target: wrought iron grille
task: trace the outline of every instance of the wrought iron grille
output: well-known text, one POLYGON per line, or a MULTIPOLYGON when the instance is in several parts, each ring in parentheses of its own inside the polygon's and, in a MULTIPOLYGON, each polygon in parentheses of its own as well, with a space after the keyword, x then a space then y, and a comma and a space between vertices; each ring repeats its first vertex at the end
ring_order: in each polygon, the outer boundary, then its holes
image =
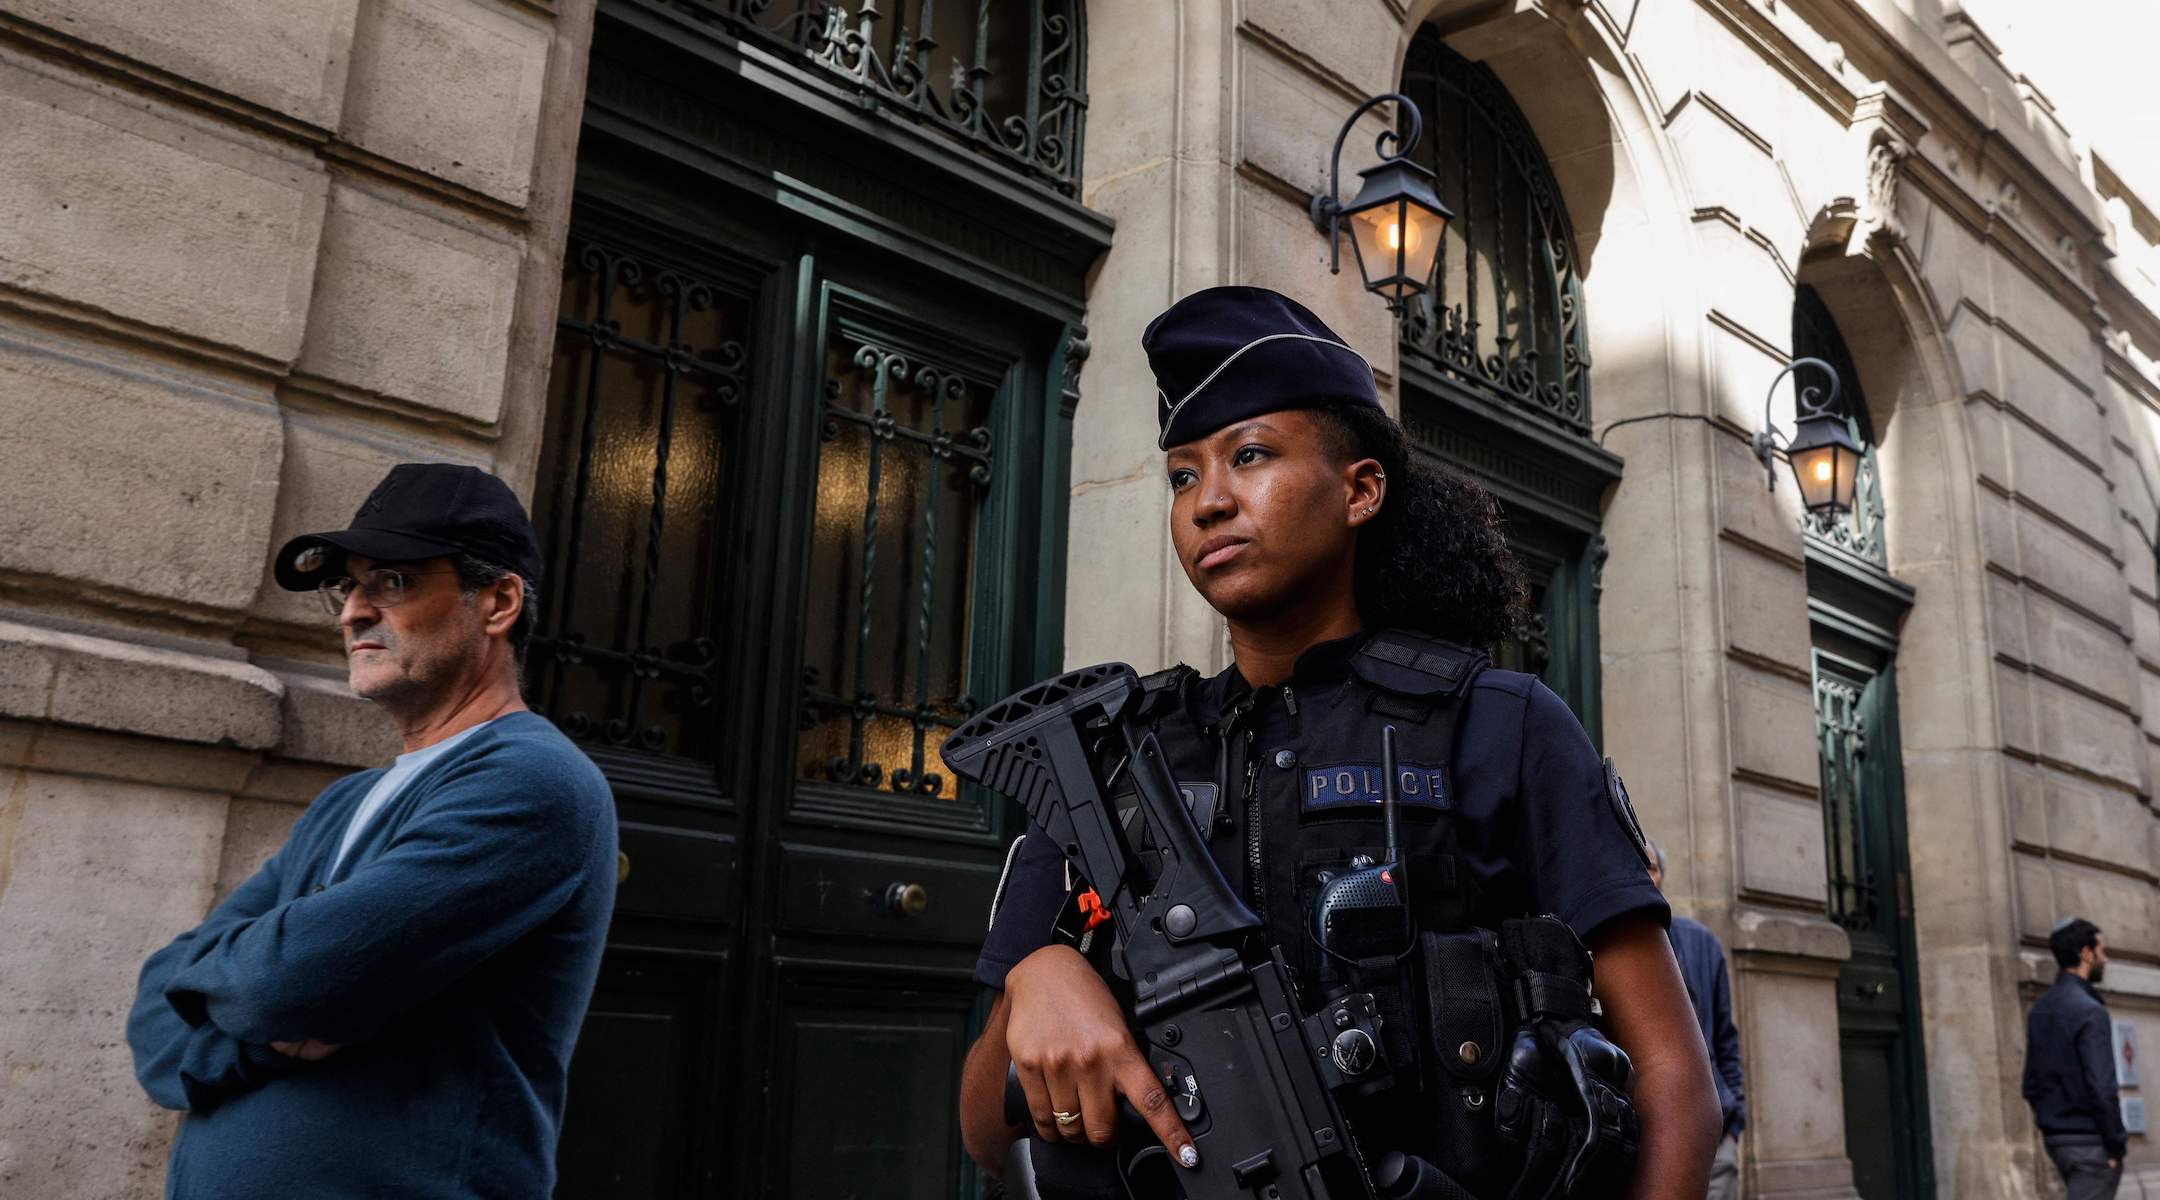
POLYGON ((828 347, 806 637, 800 773, 805 778, 947 799, 959 794, 935 768, 934 737, 966 720, 977 704, 965 691, 977 514, 992 478, 991 389, 953 370, 878 344, 842 337, 828 347))
POLYGON ((1406 61, 1403 88, 1425 113, 1427 134, 1413 152, 1436 175, 1436 193, 1456 214, 1444 232, 1431 290, 1414 300, 1400 325, 1401 346, 1468 388, 1587 436, 1591 420, 1588 345, 1572 230, 1549 164, 1530 126, 1492 71, 1447 47, 1429 26, 1415 37, 1406 61))
POLYGON ((1815 677, 1815 702, 1828 860, 1830 917, 1849 930, 1873 929, 1877 919, 1877 890, 1872 871, 1864 811, 1863 769, 1867 745, 1861 687, 1825 674, 1818 662, 1815 677))
POLYGON ((574 237, 568 249, 535 514, 545 545, 549 586, 529 665, 531 697, 570 736, 586 743, 712 760, 715 740, 706 735, 715 693, 716 648, 711 633, 716 534, 733 412, 745 386, 744 332, 750 319, 746 301, 688 270, 584 237, 574 237))
POLYGON ((1880 567, 1888 568, 1884 522, 1885 514, 1879 461, 1872 432, 1871 415, 1856 364, 1826 303, 1812 286, 1803 284, 1796 287, 1792 332, 1794 357, 1816 357, 1830 363, 1840 376, 1838 407, 1847 418, 1849 431, 1864 450, 1856 476, 1855 504, 1850 514, 1806 514, 1803 518, 1804 533, 1848 551, 1880 567))
POLYGON ((681 4, 803 61, 868 101, 914 117, 1068 196, 1078 194, 1086 107, 1083 10, 1078 0, 943 0, 862 0, 854 4, 793 0, 679 0, 681 4))

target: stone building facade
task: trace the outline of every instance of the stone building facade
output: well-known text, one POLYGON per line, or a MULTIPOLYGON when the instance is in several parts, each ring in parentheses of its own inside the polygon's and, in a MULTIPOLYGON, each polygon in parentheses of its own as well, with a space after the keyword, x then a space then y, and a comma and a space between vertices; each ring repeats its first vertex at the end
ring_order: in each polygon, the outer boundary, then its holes
MULTIPOLYGON (((965 970, 1013 815, 946 792, 920 747, 969 702, 1069 662, 1224 665, 1223 631, 1169 559, 1140 328, 1171 299, 1213 283, 1256 282, 1303 299, 1366 354, 1426 454, 1491 486, 1538 577, 1541 625, 1501 657, 1547 675, 1613 755, 1672 864, 1669 892, 1731 949, 1752 1111, 1742 1154, 1747 1195, 2021 1197, 2055 1188, 2019 1092, 2024 1009, 2053 976, 2044 934, 2072 912, 2108 931, 2114 1013, 2151 1030, 2160 1019, 2160 566, 2160 220, 1951 0, 1274 0, 983 5, 970 30, 922 0, 825 6, 729 0, 206 0, 186 5, 0 0, 0 1195, 155 1196, 174 1123, 135 1088, 120 1030, 138 963, 258 865, 321 785, 394 749, 383 722, 345 691, 328 622, 269 583, 266 554, 294 531, 338 524, 389 463, 424 457, 486 464, 529 495, 574 603, 554 603, 533 693, 615 779, 625 820, 624 910, 573 1088, 562 1194, 689 1195, 977 1194, 944 1111, 978 1001, 965 970), (1366 96, 1400 89, 1427 109, 1423 153, 1458 213, 1436 295, 1399 321, 1328 256, 1306 213, 1339 123, 1366 96), (1771 381, 1803 354, 1839 368, 1841 409, 1871 450, 1858 516, 1813 524, 1750 448, 1766 417, 1791 429, 1794 389, 1771 381), (836 1144, 817 1114, 878 1108, 895 1071, 918 1084, 915 1111, 836 1144), (887 884, 927 886, 927 916, 887 902, 887 884)), ((2124 1194, 2160 1193, 2160 1159, 2136 1136, 2124 1194)))

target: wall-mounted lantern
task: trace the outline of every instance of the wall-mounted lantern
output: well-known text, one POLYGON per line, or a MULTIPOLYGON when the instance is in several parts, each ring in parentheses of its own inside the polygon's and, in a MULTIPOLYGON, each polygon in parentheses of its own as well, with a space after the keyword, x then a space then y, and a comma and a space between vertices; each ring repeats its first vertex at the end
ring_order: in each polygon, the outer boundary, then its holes
POLYGON ((1401 312, 1409 299, 1428 288, 1446 225, 1453 215, 1434 193, 1432 172, 1405 157, 1421 136, 1422 116, 1414 101, 1399 92, 1371 97, 1353 110, 1338 134, 1331 154, 1328 191, 1310 196, 1309 212, 1316 227, 1330 238, 1331 273, 1339 273, 1340 236, 1347 223, 1366 289, 1388 300, 1391 311, 1401 312), (1344 143, 1358 119, 1374 107, 1392 101, 1400 105, 1410 118, 1407 138, 1390 128, 1379 135, 1374 146, 1382 161, 1360 172, 1363 182, 1357 195, 1347 206, 1338 202, 1340 156, 1344 143))
POLYGON ((1756 455, 1765 467, 1769 487, 1774 490, 1773 456, 1781 452, 1788 461, 1808 512, 1843 514, 1851 511, 1863 450, 1850 431, 1848 419, 1834 410, 1841 383, 1833 367, 1821 359, 1803 358, 1794 360, 1775 377, 1766 396, 1764 429, 1754 434, 1752 444, 1756 455), (1794 434, 1779 448, 1775 440, 1780 434, 1770 419, 1770 410, 1778 384, 1788 375, 1805 365, 1820 369, 1829 379, 1829 395, 1825 399, 1817 387, 1800 387, 1798 393, 1798 415, 1794 434))

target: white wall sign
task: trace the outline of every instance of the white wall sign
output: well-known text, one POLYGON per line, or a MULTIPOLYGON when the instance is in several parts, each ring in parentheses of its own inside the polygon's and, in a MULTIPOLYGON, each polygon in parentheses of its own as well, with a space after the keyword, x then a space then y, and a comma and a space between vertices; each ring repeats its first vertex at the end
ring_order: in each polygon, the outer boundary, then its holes
POLYGON ((2124 1127, 2127 1132, 2141 1134, 2146 1133, 2145 1105, 2142 1097, 2121 1097, 2120 1102, 2124 1127))
POLYGON ((2112 1021, 2113 1046, 2118 1083, 2119 1087, 2135 1087, 2139 1085, 2137 1065, 2136 1030, 2135 1022, 2128 1019, 2117 1018, 2112 1021))

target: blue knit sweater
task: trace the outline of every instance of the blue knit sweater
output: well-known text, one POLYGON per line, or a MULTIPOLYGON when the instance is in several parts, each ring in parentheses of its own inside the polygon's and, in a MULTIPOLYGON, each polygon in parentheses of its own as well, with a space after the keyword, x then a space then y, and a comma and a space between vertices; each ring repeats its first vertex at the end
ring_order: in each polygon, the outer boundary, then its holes
POLYGON ((595 983, 614 898, 617 836, 610 791, 599 770, 542 716, 521 712, 493 721, 421 771, 373 821, 335 872, 330 868, 349 818, 381 770, 338 780, 305 812, 279 853, 195 928, 146 962, 127 1029, 139 1079, 156 1103, 187 1111, 169 1161, 167 1197, 236 1200, 393 1196, 418 1198, 545 1197, 551 1193, 569 1057, 595 983), (312 1064, 277 1053, 268 1043, 307 1039, 341 1047, 312 1064))

